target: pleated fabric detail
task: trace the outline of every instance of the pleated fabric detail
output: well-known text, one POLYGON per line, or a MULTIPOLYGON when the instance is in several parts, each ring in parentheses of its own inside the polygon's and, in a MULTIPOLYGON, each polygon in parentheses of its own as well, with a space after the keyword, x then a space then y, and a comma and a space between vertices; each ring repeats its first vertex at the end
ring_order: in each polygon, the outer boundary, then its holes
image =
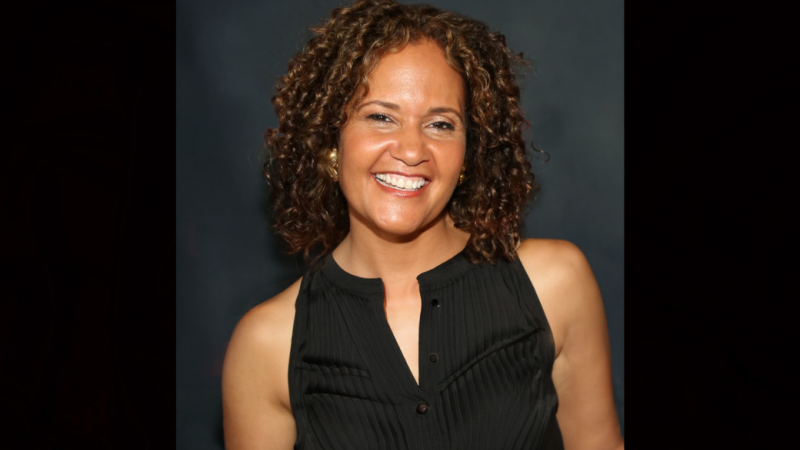
POLYGON ((564 449, 555 415, 559 404, 551 377, 554 354, 553 336, 533 286, 519 261, 474 265, 462 253, 418 277, 422 305, 419 336, 419 386, 415 380, 385 318, 382 280, 360 278, 343 271, 329 255, 319 270, 305 273, 297 300, 289 372, 290 399, 297 426, 296 449, 355 450, 361 449, 414 450, 499 450, 564 449))

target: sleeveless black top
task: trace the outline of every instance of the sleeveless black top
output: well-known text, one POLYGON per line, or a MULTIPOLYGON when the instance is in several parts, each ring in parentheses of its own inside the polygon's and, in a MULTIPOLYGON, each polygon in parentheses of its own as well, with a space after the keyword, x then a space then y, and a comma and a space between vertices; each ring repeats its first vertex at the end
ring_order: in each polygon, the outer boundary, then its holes
POLYGON ((435 268, 418 276, 422 305, 419 330, 419 386, 415 380, 387 322, 384 307, 384 291, 381 279, 362 279, 343 271, 329 254, 319 270, 304 274, 297 300, 289 368, 290 401, 297 428, 296 449, 356 450, 409 449, 497 450, 564 449, 556 417, 558 402, 551 375, 554 358, 554 339, 533 286, 520 261, 474 265, 461 253, 435 268))

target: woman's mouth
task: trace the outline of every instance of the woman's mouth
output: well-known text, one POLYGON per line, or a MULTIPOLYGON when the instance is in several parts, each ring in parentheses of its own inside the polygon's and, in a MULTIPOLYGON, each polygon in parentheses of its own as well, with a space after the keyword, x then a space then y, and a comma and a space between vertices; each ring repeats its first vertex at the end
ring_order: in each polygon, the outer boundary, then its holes
POLYGON ((425 178, 419 177, 408 177, 400 175, 387 173, 377 173, 372 176, 381 184, 387 187, 403 191, 416 191, 425 186, 426 182, 425 178))

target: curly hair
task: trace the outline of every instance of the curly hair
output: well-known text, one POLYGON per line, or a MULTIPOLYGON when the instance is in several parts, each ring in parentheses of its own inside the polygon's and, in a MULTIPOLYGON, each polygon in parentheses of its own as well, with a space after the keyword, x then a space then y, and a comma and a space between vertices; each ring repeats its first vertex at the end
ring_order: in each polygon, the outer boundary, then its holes
POLYGON ((489 262, 493 264, 501 257, 512 261, 521 242, 522 211, 531 192, 538 191, 527 155, 522 132, 529 124, 523 116, 520 106, 520 90, 516 81, 518 70, 530 65, 521 54, 513 54, 506 45, 504 35, 490 31, 484 23, 426 5, 403 5, 391 0, 358 0, 352 6, 335 9, 328 21, 311 29, 314 34, 303 50, 290 59, 288 73, 279 79, 272 100, 280 125, 265 132, 267 156, 263 169, 269 185, 276 231, 288 244, 290 254, 302 251, 306 262, 331 252, 349 233, 349 217, 346 200, 338 184, 329 175, 329 152, 337 146, 339 131, 353 110, 367 94, 369 76, 383 54, 400 50, 408 44, 427 39, 437 43, 444 52, 447 63, 463 77, 466 86, 467 136, 465 181, 457 187, 446 208, 456 227, 471 233, 466 252, 472 263, 489 262))

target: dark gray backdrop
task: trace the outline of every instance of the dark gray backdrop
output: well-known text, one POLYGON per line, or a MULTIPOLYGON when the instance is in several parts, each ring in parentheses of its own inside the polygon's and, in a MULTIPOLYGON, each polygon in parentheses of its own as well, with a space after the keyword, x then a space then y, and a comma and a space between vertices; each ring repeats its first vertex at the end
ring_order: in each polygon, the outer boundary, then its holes
MULTIPOLYGON (((285 289, 305 271, 297 259, 281 255, 281 244, 267 228, 266 193, 258 159, 264 130, 278 124, 269 101, 276 78, 285 71, 289 58, 300 49, 311 34, 306 29, 327 17, 332 9, 346 2, 333 0, 295 1, 231 0, 224 2, 178 0, 177 5, 177 122, 176 301, 177 315, 177 449, 222 449, 220 374, 227 342, 239 318, 250 308, 285 289)), ((623 228, 623 0, 515 1, 439 0, 428 3, 471 16, 504 33, 512 50, 520 51, 533 60, 537 70, 523 82, 523 106, 533 126, 533 143, 550 154, 550 162, 534 165, 542 190, 526 219, 526 236, 571 240, 584 251, 595 273, 604 298, 610 335, 616 405, 624 431, 623 228)))

